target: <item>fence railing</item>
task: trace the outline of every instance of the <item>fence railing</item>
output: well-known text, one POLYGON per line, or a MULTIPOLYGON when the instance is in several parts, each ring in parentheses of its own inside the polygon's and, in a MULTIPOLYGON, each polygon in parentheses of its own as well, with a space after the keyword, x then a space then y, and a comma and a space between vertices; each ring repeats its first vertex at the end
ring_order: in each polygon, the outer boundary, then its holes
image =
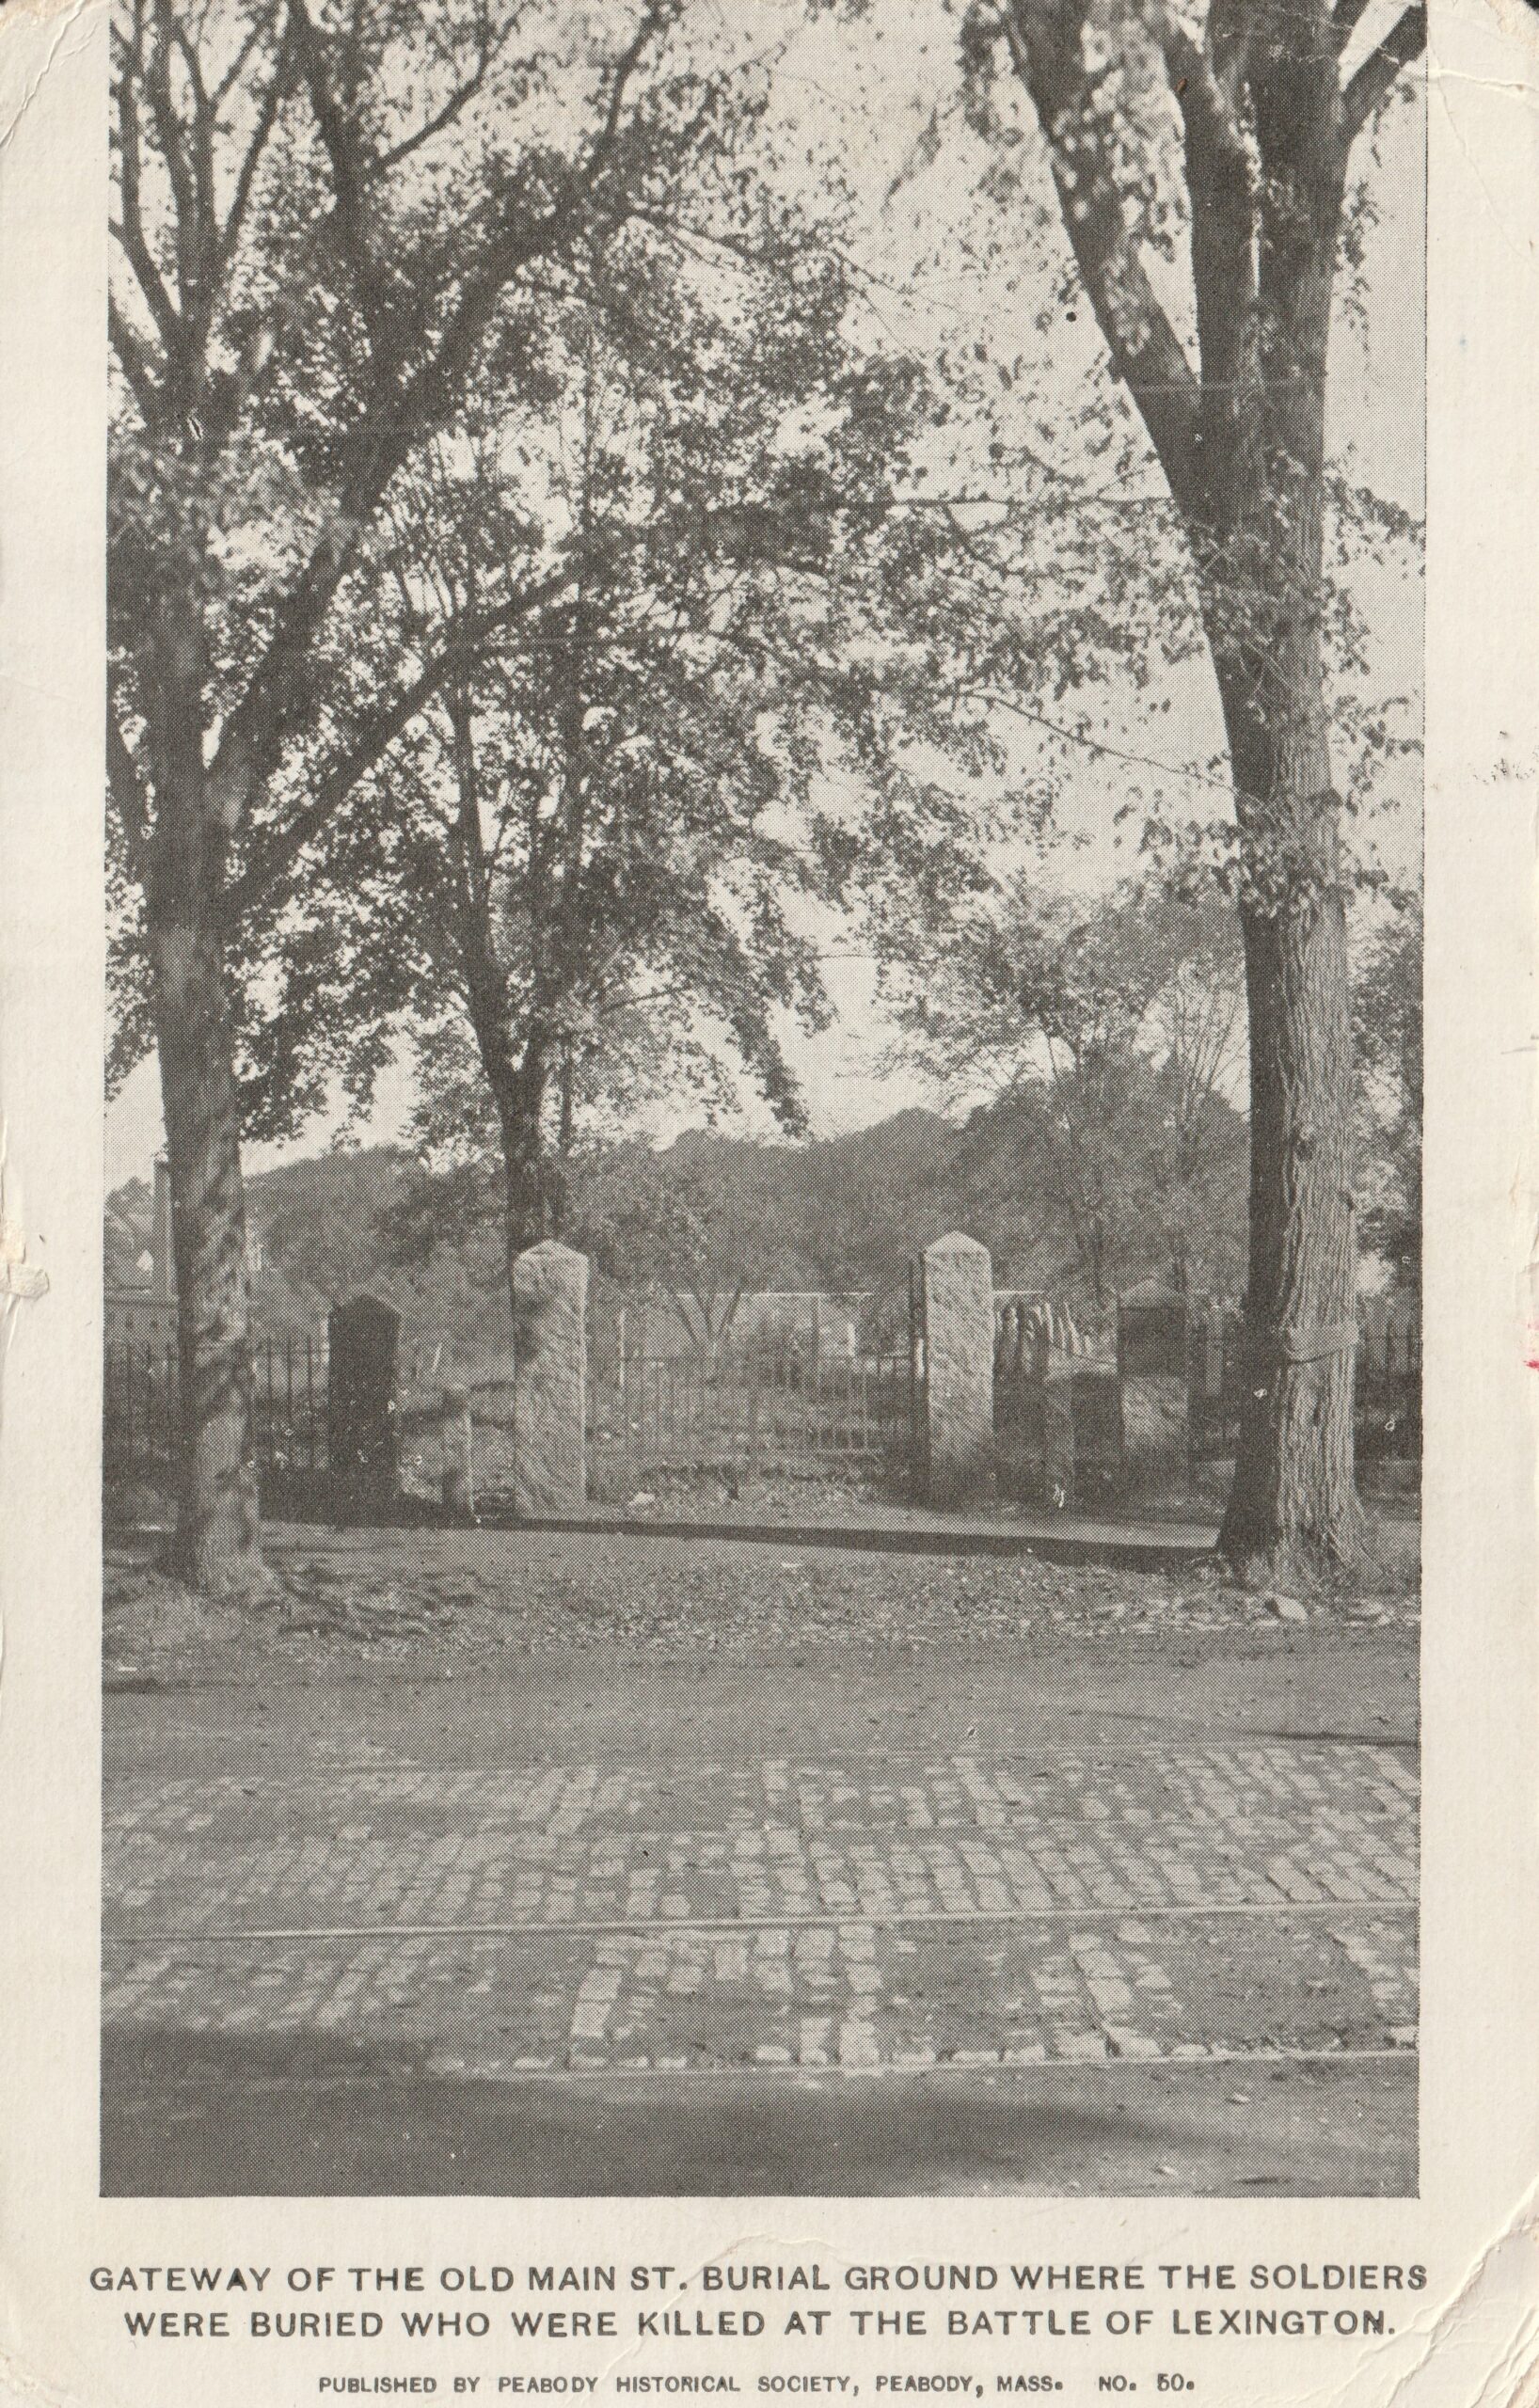
MULTIPOLYGON (((688 1357, 621 1354, 600 1331, 591 1358, 585 1420, 593 1472, 735 1465, 750 1472, 911 1461, 915 1448, 924 1389, 919 1350, 822 1354, 814 1349, 747 1347, 688 1357)), ((994 1417, 999 1458, 1023 1497, 1088 1501, 1114 1497, 1125 1467, 1124 1378, 1109 1362, 1048 1353, 1011 1323, 995 1357, 994 1417)), ((262 1339, 253 1353, 254 1444, 266 1503, 324 1508, 330 1466, 328 1346, 323 1338, 262 1339)), ((179 1449, 180 1373, 174 1346, 131 1338, 109 1344, 104 1362, 103 1469, 108 1482, 170 1485, 179 1449)), ((1415 1463, 1421 1446, 1421 1341, 1416 1326, 1364 1327, 1356 1354, 1356 1450, 1364 1465, 1415 1463)), ((1192 1481, 1235 1452, 1247 1371, 1238 1317, 1193 1320, 1177 1400, 1192 1481)), ((397 1398, 402 1490, 428 1498, 439 1494, 441 1394, 436 1383, 404 1378, 397 1398)), ((494 1494, 511 1482, 512 1386, 499 1381, 474 1383, 471 1391, 478 1481, 494 1494)))
MULTIPOLYGON (((1420 1456, 1421 1441, 1421 1343, 1420 1328, 1413 1323, 1360 1327, 1355 1357, 1356 1449, 1360 1460, 1413 1461, 1420 1456)), ((1220 1321, 1194 1321, 1188 1335, 1187 1388, 1191 1450, 1198 1464, 1226 1459, 1235 1452, 1249 1369, 1240 1316, 1228 1314, 1220 1321)))
POLYGON ((103 1363, 103 1473, 108 1480, 151 1477, 158 1472, 168 1474, 175 1463, 179 1439, 179 1384, 175 1348, 130 1339, 108 1343, 103 1363))
POLYGON ((915 1411, 915 1370, 910 1354, 829 1355, 788 1349, 747 1348, 685 1357, 622 1356, 598 1363, 589 1386, 588 1430, 590 1451, 598 1468, 611 1457, 639 1467, 679 1468, 732 1464, 750 1472, 829 1461, 850 1463, 878 1460, 910 1444, 915 1411))
MULTIPOLYGON (((104 1360, 103 1468, 106 1478, 150 1480, 173 1474, 180 1444, 180 1364, 175 1346, 125 1339, 108 1346, 104 1360)), ((325 1474, 329 1467, 327 1418, 328 1356, 325 1342, 307 1338, 258 1341, 252 1359, 254 1444, 259 1471, 271 1478, 325 1474)))

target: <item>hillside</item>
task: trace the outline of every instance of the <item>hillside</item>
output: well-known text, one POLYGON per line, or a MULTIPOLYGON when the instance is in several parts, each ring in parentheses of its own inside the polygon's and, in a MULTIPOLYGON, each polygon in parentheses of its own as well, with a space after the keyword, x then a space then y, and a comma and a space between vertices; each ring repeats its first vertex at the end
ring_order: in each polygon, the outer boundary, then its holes
MULTIPOLYGON (((611 1149, 573 1167, 565 1236, 590 1253, 601 1291, 775 1290, 880 1291, 901 1284, 912 1253, 955 1226, 991 1245, 998 1285, 1042 1286, 1071 1296, 1084 1292, 1082 1259, 1065 1201, 1064 1170, 1039 1101, 1026 1095, 1005 1100, 959 1123, 919 1109, 832 1139, 792 1146, 692 1131, 658 1152, 635 1143, 611 1149)), ((410 1331, 478 1357, 507 1344, 509 1326, 498 1183, 490 1168, 430 1180, 405 1150, 380 1148, 319 1154, 250 1178, 247 1187, 258 1325, 272 1334, 315 1328, 336 1298, 365 1288, 393 1302, 410 1331)), ((1107 1264, 1118 1288, 1169 1270, 1167 1197, 1150 1194, 1131 1148, 1116 1193, 1105 1177, 1094 1203, 1107 1232, 1107 1264)), ((1232 1288, 1241 1218, 1245 1123, 1227 1113, 1215 1135, 1214 1195, 1203 1197, 1190 1239, 1201 1286, 1232 1288)), ((136 1284, 149 1243, 151 1198, 144 1182, 131 1182, 107 1199, 108 1278, 136 1284)))

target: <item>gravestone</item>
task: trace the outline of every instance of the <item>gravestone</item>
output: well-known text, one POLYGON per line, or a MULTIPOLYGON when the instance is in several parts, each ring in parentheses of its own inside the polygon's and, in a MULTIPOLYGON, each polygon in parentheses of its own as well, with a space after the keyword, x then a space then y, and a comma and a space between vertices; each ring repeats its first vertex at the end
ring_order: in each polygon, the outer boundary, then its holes
POLYGON ((991 1257, 985 1247, 958 1231, 937 1240, 920 1258, 919 1273, 926 1368, 924 1401, 924 1464, 928 1502, 943 1507, 986 1500, 992 1496, 994 1483, 993 1397, 994 1320, 991 1257))
POLYGON ((1185 1296, 1150 1280, 1141 1284, 1118 1301, 1118 1355, 1121 1392, 1122 1437, 1128 1483, 1133 1490, 1183 1493, 1189 1478, 1188 1304, 1185 1296))
POLYGON ((1040 1386, 1042 1482, 1045 1501, 1057 1510, 1076 1505, 1076 1477, 1075 1376, 1071 1359, 1051 1354, 1040 1386))
POLYGON ((396 1502, 399 1427, 396 1384, 400 1317, 389 1306, 372 1296, 358 1295, 333 1306, 328 1322, 327 1434, 334 1505, 339 1519, 365 1522, 390 1518, 396 1502))
POLYGON ((514 1477, 516 1511, 522 1515, 539 1515, 579 1508, 585 1500, 585 1316, 588 1259, 555 1241, 547 1241, 520 1254, 514 1264, 514 1477))
POLYGON ((445 1512, 454 1519, 473 1518, 475 1511, 473 1437, 469 1393, 464 1385, 446 1385, 442 1396, 440 1428, 441 1449, 441 1496, 445 1512))
POLYGON ((1082 1508, 1118 1496, 1124 1484, 1126 1462, 1125 1384, 1109 1366, 1083 1366, 1071 1365, 1067 1384, 1070 1402, 1071 1499, 1082 1508))

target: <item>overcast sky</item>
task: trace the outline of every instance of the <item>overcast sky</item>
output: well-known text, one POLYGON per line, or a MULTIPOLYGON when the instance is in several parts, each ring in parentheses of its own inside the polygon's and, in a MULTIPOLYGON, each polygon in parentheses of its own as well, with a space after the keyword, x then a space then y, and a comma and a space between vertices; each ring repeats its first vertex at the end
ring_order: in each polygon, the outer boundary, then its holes
MULTIPOLYGON (((1002 332, 997 261, 982 271, 967 256, 977 155, 961 127, 947 126, 939 157, 914 168, 915 145, 937 102, 954 87, 955 20, 918 0, 903 46, 830 15, 797 40, 779 70, 786 105, 858 161, 879 302, 895 341, 922 347, 929 327, 975 328, 991 342, 1002 332)), ((1380 134, 1381 163, 1372 178, 1378 215, 1367 237, 1364 320, 1341 325, 1332 359, 1332 440, 1355 479, 1418 515, 1421 512, 1423 454, 1424 219, 1421 110, 1393 108, 1380 134)), ((1137 819, 1157 792, 1210 813, 1215 799, 1182 773, 1221 750, 1212 673, 1203 662, 1169 675, 1140 694, 1109 689, 1095 725, 1105 753, 1032 737, 1059 780, 1061 844, 1044 872, 1085 885, 1106 884, 1136 868, 1137 819), (1129 801, 1140 809, 1121 829, 1115 816, 1129 801)), ((807 1090, 817 1135, 864 1125, 907 1104, 938 1101, 923 1077, 886 1063, 892 1035, 873 1008, 873 978, 855 934, 830 920, 821 928, 834 1023, 816 1038, 787 1028, 785 1048, 807 1090)), ((1372 630, 1372 668, 1378 691, 1419 697, 1421 681, 1420 581, 1398 563, 1355 576, 1356 596, 1372 630)), ((146 1174, 162 1139, 156 1064, 142 1063, 106 1114, 107 1185, 146 1174)), ((1043 341, 1028 332, 1029 303, 1008 339, 1023 341, 1049 404, 1081 388, 1097 340, 1087 309, 1043 341)), ((1404 879, 1420 858, 1419 783, 1413 762, 1401 770, 1396 799, 1368 832, 1387 868, 1404 879)), ((398 1137, 412 1097, 405 1069, 383 1080, 366 1139, 398 1137)), ((296 1147, 247 1149, 250 1169, 324 1148, 336 1125, 319 1121, 296 1147)), ((742 1127, 769 1131, 769 1115, 745 1095, 742 1127)), ((688 1110, 649 1132, 665 1140, 691 1119, 688 1110)), ((1044 271, 1022 260, 1041 291, 1044 271)))

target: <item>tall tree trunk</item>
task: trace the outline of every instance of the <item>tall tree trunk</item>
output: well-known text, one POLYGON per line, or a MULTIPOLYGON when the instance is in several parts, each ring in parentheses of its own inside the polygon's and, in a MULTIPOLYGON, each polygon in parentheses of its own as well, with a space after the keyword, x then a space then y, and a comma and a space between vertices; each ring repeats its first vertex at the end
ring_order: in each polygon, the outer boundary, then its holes
POLYGON ((532 1042, 520 1061, 483 1051, 483 1059, 498 1113, 503 1164, 506 1251, 511 1302, 513 1266, 520 1253, 551 1233, 542 1120, 547 1074, 543 1053, 532 1042))
POLYGON ((1234 1481, 1220 1537, 1221 1548, 1239 1565, 1268 1576, 1309 1578, 1329 1564, 1351 1562, 1364 1533, 1354 1470, 1354 1347, 1356 1336, 1356 1249, 1352 1201, 1353 1075, 1344 904, 1338 872, 1335 800, 1317 784, 1300 797, 1300 814, 1312 811, 1317 873, 1289 880, 1291 891, 1274 903, 1247 898, 1241 912, 1247 991, 1250 1088, 1250 1190, 1245 1341, 1246 1376, 1234 1481))
POLYGON ((1359 1553, 1364 1529, 1355 1483, 1356 1234, 1353 1224, 1354 1083, 1340 801, 1332 784, 1324 642, 1325 409, 1330 323, 1346 159, 1336 79, 1283 50, 1252 83, 1263 180, 1257 205, 1255 335, 1241 395, 1204 388, 1205 465, 1197 551, 1219 564, 1227 590, 1208 593, 1209 627, 1232 760, 1240 845, 1250 1081, 1250 1189, 1245 1335, 1247 1375, 1233 1487, 1221 1532, 1221 1547, 1239 1565, 1271 1576, 1308 1578, 1359 1553))
POLYGON ((548 1038, 537 1018, 516 1051, 510 1023, 508 974, 497 958, 493 914, 493 879, 483 836, 474 714, 469 693, 461 687, 447 694, 458 804, 452 832, 448 884, 450 912, 469 1020, 484 1074, 497 1112, 503 1165, 506 1261, 510 1302, 516 1316, 512 1270, 520 1252, 552 1233, 551 1181, 545 1148, 543 1119, 550 1072, 548 1038))
POLYGON ((1425 10, 1408 5, 1343 86, 1338 65, 1362 10, 1346 0, 1210 0, 1200 37, 1172 9, 1150 14, 1182 125, 1198 368, 1150 280, 1102 67, 1088 0, 999 0, 998 28, 1047 139, 1068 239, 1119 376, 1140 412, 1189 538, 1231 750, 1238 826, 1251 1074, 1251 1155, 1247 1337, 1251 1372, 1223 1546, 1238 1561, 1277 1574, 1351 1559, 1361 1540, 1353 1463, 1354 1230, 1352 1225, 1352 1057, 1339 801, 1332 789, 1325 695, 1323 561, 1325 386, 1333 289, 1351 146, 1425 40, 1425 10))
POLYGON ((218 926, 221 843, 198 767, 185 762, 161 782, 147 917, 173 1214, 181 1393, 181 1461, 174 1561, 183 1579, 212 1593, 246 1593, 263 1581, 253 1436, 245 1211, 232 1030, 218 926))

